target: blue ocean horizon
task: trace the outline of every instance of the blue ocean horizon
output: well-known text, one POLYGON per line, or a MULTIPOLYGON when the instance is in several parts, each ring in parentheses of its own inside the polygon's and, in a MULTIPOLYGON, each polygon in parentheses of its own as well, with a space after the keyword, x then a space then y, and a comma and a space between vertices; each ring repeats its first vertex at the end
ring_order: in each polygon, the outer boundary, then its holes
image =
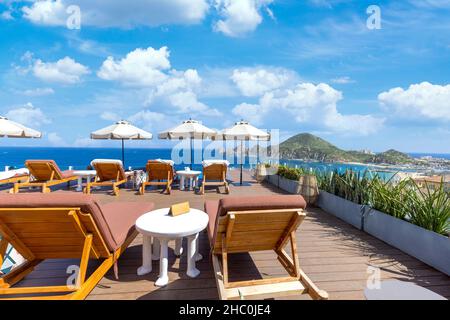
MULTIPOLYGON (((59 167, 63 170, 69 169, 69 167, 78 170, 86 169, 92 160, 97 158, 110 159, 121 159, 123 151, 119 148, 99 148, 87 147, 83 148, 61 147, 0 147, 0 171, 6 166, 18 168, 24 167, 25 160, 34 159, 50 159, 55 160, 59 167)), ((125 148, 125 168, 130 167, 134 169, 145 167, 146 162, 150 159, 171 159, 172 149, 168 148, 125 148)), ((310 162, 305 162, 294 160, 286 160, 280 159, 280 163, 289 165, 322 170, 333 170, 337 169, 340 171, 348 169, 359 171, 364 171, 373 167, 364 165, 350 164, 310 162)), ((412 157, 432 156, 438 158, 450 159, 450 154, 416 153, 410 153, 412 157)), ((189 165, 189 163, 176 164, 176 169, 180 169, 189 165)), ((250 166, 248 157, 246 157, 244 167, 249 168, 250 166)), ((193 164, 193 169, 197 169, 201 168, 201 163, 193 164)), ((238 167, 239 165, 232 165, 232 167, 238 167)))

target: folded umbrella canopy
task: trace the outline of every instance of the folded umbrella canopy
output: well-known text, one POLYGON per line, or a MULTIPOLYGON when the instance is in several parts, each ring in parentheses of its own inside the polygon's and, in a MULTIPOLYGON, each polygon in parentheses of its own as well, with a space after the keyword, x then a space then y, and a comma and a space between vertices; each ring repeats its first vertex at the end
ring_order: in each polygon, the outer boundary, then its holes
POLYGON ((193 157, 192 153, 193 151, 193 139, 202 139, 215 137, 217 132, 203 125, 199 122, 195 120, 189 119, 190 120, 183 121, 182 124, 170 129, 159 133, 158 135, 159 139, 168 139, 172 140, 177 139, 185 139, 190 138, 191 160, 190 165, 192 169, 193 157))
POLYGON ((270 141, 270 134, 259 129, 258 129, 247 122, 242 120, 236 123, 233 127, 226 129, 219 133, 219 137, 225 140, 240 140, 241 142, 240 151, 241 155, 240 174, 240 185, 242 185, 242 177, 243 163, 242 159, 243 159, 242 155, 243 151, 243 140, 255 140, 270 141))
POLYGON ((38 131, 26 127, 20 124, 0 116, 0 137, 21 138, 41 138, 42 134, 38 131))
POLYGON ((122 162, 125 167, 124 156, 124 140, 147 140, 152 139, 152 134, 148 132, 134 126, 129 122, 124 120, 120 120, 114 124, 93 132, 91 134, 91 139, 103 139, 122 140, 122 162))

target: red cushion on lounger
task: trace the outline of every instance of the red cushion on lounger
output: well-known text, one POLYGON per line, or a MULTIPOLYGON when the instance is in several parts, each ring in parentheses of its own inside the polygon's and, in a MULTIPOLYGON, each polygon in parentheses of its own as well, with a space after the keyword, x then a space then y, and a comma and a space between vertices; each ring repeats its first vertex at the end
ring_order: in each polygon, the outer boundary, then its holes
POLYGON ((72 193, 63 193, 59 194, 55 193, 50 194, 34 193, 26 194, 0 194, 0 208, 80 208, 82 212, 91 214, 97 226, 105 241, 108 248, 112 251, 116 249, 122 245, 124 240, 123 235, 134 229, 135 221, 137 217, 153 208, 153 203, 136 203, 130 206, 129 203, 126 209, 117 202, 110 205, 100 206, 91 195, 72 193), (119 211, 122 216, 119 216, 119 211))
POLYGON ((205 210, 208 214, 210 218, 208 228, 208 235, 212 246, 215 241, 216 233, 216 227, 218 223, 218 217, 226 215, 229 211, 263 210, 272 209, 306 209, 306 202, 302 196, 298 195, 270 195, 265 196, 256 196, 234 197, 230 197, 224 198, 219 201, 205 201, 205 210))
POLYGON ((154 204, 151 202, 112 202, 101 206, 104 217, 110 229, 114 239, 117 244, 123 244, 130 232, 134 231, 134 226, 137 219, 142 215, 154 209, 154 204))
POLYGON ((215 225, 218 212, 219 204, 219 200, 207 200, 204 205, 204 209, 206 213, 207 213, 209 217, 209 221, 207 229, 208 237, 211 244, 213 242, 214 236, 215 225))

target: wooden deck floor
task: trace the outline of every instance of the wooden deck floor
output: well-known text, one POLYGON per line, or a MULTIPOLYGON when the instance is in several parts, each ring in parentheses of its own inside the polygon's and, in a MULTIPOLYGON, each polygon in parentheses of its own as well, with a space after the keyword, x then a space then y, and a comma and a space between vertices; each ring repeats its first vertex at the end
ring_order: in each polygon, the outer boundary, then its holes
MULTIPOLYGON (((363 292, 369 275, 367 271, 369 266, 381 268, 381 280, 396 279, 414 282, 450 299, 450 277, 449 277, 400 251, 328 214, 317 208, 308 208, 306 219, 297 232, 297 240, 301 267, 319 288, 327 291, 331 299, 364 299, 363 292)), ((200 237, 200 251, 205 258, 196 264, 201 272, 198 278, 192 279, 185 275, 186 263, 185 253, 179 260, 173 255, 173 250, 169 250, 169 272, 170 284, 163 288, 154 287, 159 267, 156 260, 153 265, 154 271, 147 276, 136 276, 136 270, 141 264, 142 237, 138 236, 119 261, 119 280, 115 280, 111 269, 87 298, 90 299, 217 299, 218 297, 211 263, 208 258, 209 249, 207 236, 204 231, 200 237)), ((188 201, 192 207, 203 209, 204 199, 219 199, 226 196, 211 189, 203 196, 195 194, 191 191, 174 190, 171 196, 152 191, 142 196, 136 195, 134 191, 122 190, 119 198, 104 194, 95 195, 101 202, 122 201, 153 201, 159 209, 177 202, 188 201)), ((249 254, 235 254, 230 257, 230 273, 238 278, 251 277, 267 277, 280 274, 283 270, 271 252, 260 252, 249 254)), ((72 264, 78 264, 78 261, 60 260, 48 260, 41 264, 18 285, 47 285, 64 284, 67 278, 66 267, 72 264)), ((284 193, 268 184, 258 184, 252 181, 250 186, 231 186, 231 194, 235 196, 284 193)), ((173 249, 174 243, 169 245, 173 249)), ((303 296, 299 299, 308 299, 303 296)))

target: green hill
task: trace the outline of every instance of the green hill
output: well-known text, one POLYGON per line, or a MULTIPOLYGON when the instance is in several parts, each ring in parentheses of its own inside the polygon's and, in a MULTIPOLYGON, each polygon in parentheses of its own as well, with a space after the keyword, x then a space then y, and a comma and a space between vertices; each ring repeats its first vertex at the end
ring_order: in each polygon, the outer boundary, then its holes
POLYGON ((285 159, 296 159, 315 160, 323 162, 350 162, 375 163, 400 164, 411 163, 415 160, 405 154, 395 150, 388 150, 388 151, 373 155, 364 153, 357 151, 348 151, 342 150, 321 138, 308 133, 303 133, 294 136, 281 143, 279 147, 280 156, 285 159))

